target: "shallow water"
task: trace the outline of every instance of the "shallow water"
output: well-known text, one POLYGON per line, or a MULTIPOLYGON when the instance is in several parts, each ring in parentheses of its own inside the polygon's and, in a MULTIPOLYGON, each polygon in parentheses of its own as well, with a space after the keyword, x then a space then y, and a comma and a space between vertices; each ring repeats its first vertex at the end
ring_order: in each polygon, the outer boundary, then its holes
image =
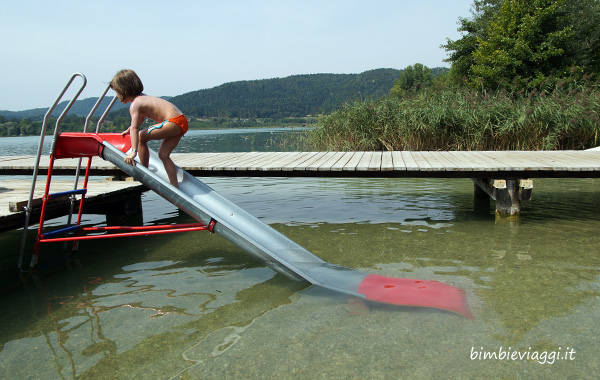
MULTIPOLYGON (((0 297, 0 362, 0 378, 37 379, 289 379, 595 379, 599 370, 600 260, 598 256, 600 217, 599 180, 535 179, 532 201, 524 204, 522 222, 516 225, 495 222, 493 215, 483 216, 473 213, 473 185, 470 180, 408 179, 206 178, 208 185, 328 262, 387 276, 442 281, 465 289, 474 320, 439 310, 371 304, 362 309, 340 294, 282 277, 218 236, 204 232, 88 242, 82 242, 78 258, 54 268, 33 281, 4 291, 0 297), (490 352, 499 359, 483 359, 490 352)), ((144 222, 148 223, 191 221, 153 193, 144 194, 144 222)), ((0 234, 0 243, 11 252, 18 243, 18 232, 0 234)), ((102 217, 92 216, 88 224, 103 224, 102 217)))

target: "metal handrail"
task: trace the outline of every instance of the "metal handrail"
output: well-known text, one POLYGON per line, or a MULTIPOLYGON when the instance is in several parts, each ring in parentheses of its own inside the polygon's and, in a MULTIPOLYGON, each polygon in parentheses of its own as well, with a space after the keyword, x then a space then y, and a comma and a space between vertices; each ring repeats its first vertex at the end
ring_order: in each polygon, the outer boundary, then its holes
POLYGON ((74 73, 53 104, 46 113, 44 117, 41 129, 40 138, 34 169, 27 206, 25 208, 26 213, 24 227, 21 240, 18 262, 18 266, 22 271, 22 263, 26 239, 32 208, 32 203, 34 195, 37 178, 39 170, 39 165, 42 153, 47 124, 50 116, 76 77, 81 77, 83 81, 82 85, 62 113, 57 121, 55 128, 51 151, 53 154, 56 144, 56 138, 60 125, 66 114, 70 109, 85 87, 87 83, 86 77, 80 73, 74 73))
POLYGON ((83 74, 77 73, 73 75, 73 78, 79 75, 83 78, 84 82, 78 91, 65 108, 59 117, 56 122, 54 131, 53 136, 53 140, 51 148, 51 155, 54 155, 55 150, 57 142, 58 132, 59 134, 60 125, 66 115, 70 110, 72 106, 79 96, 85 87, 87 80, 83 74))
MULTIPOLYGON (((109 84, 103 93, 98 99, 94 106, 86 118, 84 126, 83 132, 86 133, 92 117, 104 99, 106 95, 111 88, 111 85, 109 84)), ((109 109, 111 106, 113 105, 109 105, 109 109)))
MULTIPOLYGON (((84 125, 83 132, 86 133, 88 129, 91 119, 103 100, 110 89, 111 88, 110 83, 101 96, 100 96, 90 112, 87 116, 84 125)), ((78 186, 78 181, 79 181, 82 158, 79 158, 78 163, 76 170, 74 184, 74 191, 78 186)), ((73 202, 71 202, 70 212, 68 217, 67 224, 71 223, 72 214, 73 210, 73 202)), ((109 108, 113 105, 111 104, 109 108)))
POLYGON ((98 133, 101 125, 109 112, 112 108, 115 103, 118 99, 117 95, 116 97, 115 95, 114 97, 100 118, 97 124, 96 131, 94 132, 98 133))

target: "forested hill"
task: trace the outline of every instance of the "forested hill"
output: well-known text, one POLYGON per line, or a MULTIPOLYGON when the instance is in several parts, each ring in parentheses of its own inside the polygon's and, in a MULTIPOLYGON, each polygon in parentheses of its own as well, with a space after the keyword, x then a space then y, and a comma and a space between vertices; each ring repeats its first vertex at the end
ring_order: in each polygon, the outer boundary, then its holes
MULTIPOLYGON (((300 117, 328 112, 349 100, 358 99, 378 98, 389 93, 395 80, 399 78, 401 70, 393 69, 376 69, 357 74, 318 74, 296 75, 283 78, 231 82, 213 88, 195 91, 173 97, 168 99, 178 106, 185 114, 195 117, 267 118, 300 117)), ((34 109, 19 112, 0 111, 0 115, 9 119, 23 119, 40 120, 48 109, 34 109)), ((86 117, 98 98, 88 98, 75 102, 69 114, 86 117)), ((128 116, 127 107, 117 102, 108 117, 109 121, 118 116, 128 116)), ((66 101, 58 105, 53 115, 59 115, 66 105, 66 101)), ((100 115, 109 101, 105 99, 96 114, 100 115)), ((431 70, 434 77, 447 68, 435 68, 431 70)))
MULTIPOLYGON (((3 116, 9 119, 21 119, 25 118, 33 120, 42 120, 43 117, 48 110, 48 108, 38 108, 22 111, 0 111, 0 116, 3 116)), ((69 115, 83 116, 87 116, 97 101, 97 97, 93 98, 88 98, 76 101, 69 112, 69 115)), ((58 116, 62 112, 69 102, 68 100, 59 103, 52 114, 52 116, 58 116)), ((101 115, 110 102, 111 98, 107 96, 103 101, 96 112, 96 115, 101 115)), ((113 112, 126 107, 129 107, 117 101, 112 108, 113 112)), ((47 106, 50 107, 51 103, 47 106)))
POLYGON ((296 75, 283 78, 232 82, 209 89, 196 91, 173 97, 171 101, 185 113, 192 116, 201 117, 277 118, 288 117, 302 117, 327 112, 351 99, 377 98, 388 93, 402 71, 394 69, 377 69, 358 74, 320 74, 296 75))

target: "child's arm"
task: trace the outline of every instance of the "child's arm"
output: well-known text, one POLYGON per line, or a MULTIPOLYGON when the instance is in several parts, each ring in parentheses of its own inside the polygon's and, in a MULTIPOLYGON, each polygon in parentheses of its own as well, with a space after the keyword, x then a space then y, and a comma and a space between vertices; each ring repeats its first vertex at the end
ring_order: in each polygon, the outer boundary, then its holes
POLYGON ((131 123, 130 127, 121 134, 123 135, 130 134, 132 150, 130 154, 126 156, 125 161, 126 162, 131 165, 134 165, 134 159, 137 155, 138 146, 139 142, 139 128, 143 122, 144 118, 139 112, 139 108, 135 102, 132 102, 130 107, 131 123))

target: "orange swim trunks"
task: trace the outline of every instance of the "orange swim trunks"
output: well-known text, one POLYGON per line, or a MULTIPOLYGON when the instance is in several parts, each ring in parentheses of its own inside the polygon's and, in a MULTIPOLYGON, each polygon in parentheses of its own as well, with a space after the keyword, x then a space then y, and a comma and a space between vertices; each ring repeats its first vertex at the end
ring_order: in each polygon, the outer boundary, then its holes
POLYGON ((158 124, 152 126, 148 128, 147 133, 149 133, 153 130, 155 129, 159 129, 167 122, 172 122, 179 126, 182 131, 181 136, 183 136, 188 130, 188 121, 184 114, 180 115, 166 120, 158 124))

